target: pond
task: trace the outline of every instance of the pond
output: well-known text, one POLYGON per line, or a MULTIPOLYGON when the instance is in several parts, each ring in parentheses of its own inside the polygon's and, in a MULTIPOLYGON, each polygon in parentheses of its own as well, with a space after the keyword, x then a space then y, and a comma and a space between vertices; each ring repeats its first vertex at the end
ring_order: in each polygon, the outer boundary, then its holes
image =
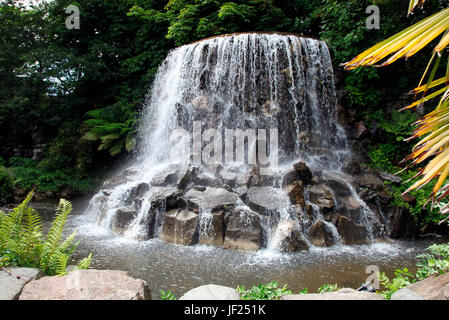
MULTIPOLYGON (((146 280, 152 289, 154 299, 160 299, 159 290, 171 290, 178 298, 192 288, 211 283, 233 287, 243 285, 247 288, 262 283, 277 281, 281 285, 288 284, 288 288, 296 293, 306 287, 310 293, 315 292, 322 285, 326 283, 332 284, 337 283, 339 287, 358 288, 372 273, 369 269, 375 268, 391 277, 395 269, 407 267, 411 272, 415 272, 416 255, 422 253, 427 246, 444 240, 393 241, 374 243, 370 245, 352 246, 339 245, 328 248, 312 248, 308 251, 285 254, 275 253, 265 250, 254 252, 231 251, 216 247, 197 246, 191 247, 167 244, 157 239, 146 241, 138 241, 118 236, 105 229, 95 225, 96 214, 85 212, 86 202, 82 200, 73 201, 74 209, 66 228, 66 234, 77 228, 77 237, 81 242, 72 260, 78 261, 92 252, 93 258, 91 267, 98 269, 126 270, 134 277, 146 280)), ((32 203, 46 222, 46 228, 53 217, 57 203, 32 203)))

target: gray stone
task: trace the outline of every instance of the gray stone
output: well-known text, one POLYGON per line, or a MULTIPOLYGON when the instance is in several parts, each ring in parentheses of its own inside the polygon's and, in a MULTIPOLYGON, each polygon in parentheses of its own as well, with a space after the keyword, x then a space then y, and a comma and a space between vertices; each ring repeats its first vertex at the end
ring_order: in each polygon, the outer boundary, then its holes
POLYGON ((260 218, 258 214, 242 207, 237 207, 230 213, 226 214, 225 219, 225 223, 226 229, 224 243, 224 248, 247 251, 256 251, 260 249, 262 244, 262 231, 260 223, 260 218))
POLYGON ((391 296, 390 300, 424 300, 421 296, 414 292, 406 288, 404 288, 397 291, 391 296))
POLYGON ((293 220, 286 220, 288 221, 283 221, 278 224, 277 229, 278 235, 281 239, 278 239, 279 243, 279 252, 295 252, 303 250, 307 250, 309 249, 306 241, 301 234, 295 227, 295 224, 293 220))
POLYGON ((349 218, 344 216, 340 216, 337 221, 337 229, 342 239, 343 244, 348 245, 356 245, 365 244, 369 243, 368 234, 366 227, 355 223, 349 218))
POLYGON ((165 186, 174 185, 177 183, 178 175, 179 170, 172 168, 167 168, 163 169, 154 176, 151 181, 151 185, 154 186, 165 186))
POLYGON ((199 209, 216 211, 219 210, 226 209, 234 205, 238 199, 238 196, 232 192, 222 188, 208 188, 203 192, 193 189, 187 192, 184 197, 187 201, 190 209, 199 209))
POLYGON ((398 184, 402 183, 402 179, 400 177, 393 175, 387 173, 382 171, 379 171, 378 173, 381 179, 392 182, 398 184))
POLYGON ((283 191, 277 188, 269 187, 250 187, 248 191, 246 200, 249 207, 253 210, 261 214, 272 214, 278 212, 278 210, 288 208, 290 204, 288 198, 283 191))
POLYGON ((322 247, 326 247, 334 245, 332 235, 331 237, 330 232, 326 226, 326 225, 322 220, 318 220, 313 224, 309 230, 309 241, 315 246, 322 247))
POLYGON ((187 210, 175 209, 165 213, 164 220, 159 236, 160 239, 165 242, 184 245, 192 245, 196 244, 198 240, 197 233, 197 229, 199 218, 198 214, 187 210))
POLYGON ((0 268, 0 300, 17 300, 24 286, 31 281, 41 278, 44 274, 41 270, 33 268, 13 267, 8 267, 4 268, 0 268))
POLYGON ((375 293, 363 292, 348 288, 344 288, 334 292, 329 292, 321 294, 309 294, 287 295, 282 297, 281 300, 385 300, 383 297, 375 293))
POLYGON ((123 234, 131 223, 136 217, 137 216, 137 212, 135 208, 129 207, 123 207, 125 208, 118 209, 116 213, 113 217, 112 219, 111 228, 115 233, 119 234, 123 234))
POLYGON ((74 271, 64 276, 50 277, 44 277, 40 279, 29 282, 23 289, 18 300, 151 300, 151 291, 147 283, 143 280, 131 278, 127 272, 114 270, 100 270, 88 269, 74 271))
POLYGON ((322 210, 329 210, 333 208, 335 204, 334 199, 332 193, 328 187, 321 185, 313 185, 308 188, 309 197, 309 201, 314 204, 318 205, 322 210))
POLYGON ((449 273, 442 274, 444 275, 430 277, 412 284, 405 288, 409 290, 420 296, 425 300, 449 300, 449 273))
POLYGON ((240 296, 236 290, 232 288, 213 284, 205 285, 193 289, 184 294, 179 300, 240 300, 240 296))

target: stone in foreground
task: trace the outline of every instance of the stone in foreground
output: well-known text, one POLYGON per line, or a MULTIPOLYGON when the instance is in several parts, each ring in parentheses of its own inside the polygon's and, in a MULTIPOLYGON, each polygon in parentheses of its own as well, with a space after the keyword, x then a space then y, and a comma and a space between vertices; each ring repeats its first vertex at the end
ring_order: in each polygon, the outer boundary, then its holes
POLYGON ((287 295, 282 297, 281 300, 385 300, 383 297, 375 293, 363 292, 348 288, 344 288, 334 292, 329 292, 322 294, 309 294, 287 295))
POLYGON ((42 271, 38 269, 32 268, 12 267, 8 267, 5 269, 0 270, 0 300, 16 300, 19 296, 24 286, 31 281, 38 279, 44 275, 42 271))
POLYGON ((406 288, 404 288, 397 291, 391 296, 390 300, 424 300, 421 296, 414 292, 406 288))
POLYGON ((232 288, 224 286, 210 284, 195 288, 189 291, 182 296, 179 300, 240 300, 240 296, 236 290, 232 288))
POLYGON ((143 280, 131 278, 126 271, 106 270, 97 270, 89 269, 87 270, 78 270, 61 277, 44 277, 38 280, 31 281, 23 289, 18 300, 151 300, 151 291, 147 283, 143 280))
POLYGON ((431 277, 415 283, 408 286, 405 288, 423 298, 421 299, 426 300, 449 300, 449 273, 444 274, 437 277, 431 277))

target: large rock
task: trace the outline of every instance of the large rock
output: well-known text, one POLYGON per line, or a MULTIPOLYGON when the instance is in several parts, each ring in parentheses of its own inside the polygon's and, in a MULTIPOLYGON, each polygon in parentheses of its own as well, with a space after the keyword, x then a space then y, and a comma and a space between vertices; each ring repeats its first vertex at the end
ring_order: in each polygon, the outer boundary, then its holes
POLYGON ((375 293, 363 292, 348 288, 344 288, 334 292, 329 292, 321 294, 309 294, 287 295, 282 297, 281 300, 385 300, 383 297, 375 293))
POLYGON ((213 284, 205 285, 193 289, 184 294, 179 300, 240 300, 240 296, 236 290, 232 288, 213 284))
POLYGON ((365 244, 369 243, 368 234, 366 227, 355 223, 349 218, 344 216, 340 216, 337 221, 337 230, 341 237, 343 244, 348 245, 356 245, 365 244))
POLYGON ((222 246, 224 241, 223 237, 224 215, 224 211, 220 211, 216 212, 205 212, 201 213, 199 224, 199 245, 209 245, 222 246))
POLYGON ((300 205, 303 207, 305 206, 304 189, 304 183, 301 181, 296 181, 291 184, 284 187, 283 186, 283 191, 286 193, 289 198, 291 203, 294 205, 300 205))
POLYGON ((303 181, 304 184, 307 184, 311 182, 312 178, 312 173, 311 171, 305 162, 301 161, 296 163, 293 166, 294 168, 297 172, 300 180, 303 181))
POLYGON ((399 290, 392 294, 390 300, 424 300, 421 296, 407 288, 403 288, 399 290))
POLYGON ((318 206, 321 210, 326 211, 328 211, 333 208, 335 204, 334 199, 334 198, 330 189, 325 186, 316 184, 311 186, 310 186, 308 190, 309 196, 309 201, 314 204, 318 206))
POLYGON ((279 242, 279 252, 295 252, 303 250, 308 250, 308 246, 306 241, 301 234, 295 227, 295 222, 292 220, 285 220, 287 221, 282 221, 278 224, 275 236, 280 237, 275 240, 279 242))
POLYGON ((207 188, 204 192, 193 189, 187 192, 184 197, 187 201, 190 209, 199 209, 215 211, 227 209, 235 204, 238 199, 238 195, 234 194, 234 193, 222 188, 207 188))
POLYGON ((396 239, 414 239, 418 232, 418 228, 413 217, 407 209, 403 207, 395 207, 392 211, 392 215, 390 218, 390 224, 389 237, 396 239))
POLYGON ((157 173, 155 175, 151 180, 151 185, 154 186, 167 186, 174 185, 177 183, 179 170, 174 168, 165 168, 163 169, 157 173))
POLYGON ((289 200, 283 191, 277 188, 269 187, 250 187, 247 194, 246 200, 249 207, 253 210, 261 214, 265 214, 269 215, 277 212, 282 209, 288 208, 290 204, 289 200))
POLYGON ((143 280, 131 278, 126 271, 106 270, 97 270, 89 269, 74 271, 64 276, 52 277, 44 277, 38 280, 31 281, 24 287, 18 300, 151 300, 151 291, 147 283, 143 280))
POLYGON ((137 212, 135 208, 129 207, 123 207, 125 208, 118 209, 116 213, 113 217, 112 219, 111 228, 115 233, 119 234, 123 234, 127 229, 131 223, 136 217, 137 216, 137 212))
POLYGON ((325 247, 332 246, 334 243, 333 237, 331 235, 329 230, 325 223, 321 220, 318 220, 310 227, 309 232, 309 241, 315 246, 321 247, 325 247))
POLYGON ((34 280, 41 278, 44 274, 41 270, 33 268, 13 267, 8 267, 5 269, 0 269, 0 300, 16 300, 19 296, 22 291, 23 287, 28 283, 34 280))
POLYGON ((418 296, 422 297, 423 300, 449 300, 449 272, 444 274, 437 277, 431 277, 415 283, 404 288, 410 290, 418 296))
POLYGON ((258 214, 242 207, 237 207, 230 213, 226 214, 225 219, 225 223, 226 229, 224 243, 224 248, 248 251, 256 251, 260 249, 262 244, 262 231, 260 223, 260 218, 258 214))
POLYGON ((162 229, 159 235, 160 239, 165 242, 184 245, 195 245, 198 241, 198 236, 197 229, 199 218, 198 214, 184 209, 175 209, 165 213, 164 220, 162 225, 162 229))
POLYGON ((359 184, 362 187, 367 187, 377 191, 381 191, 384 189, 384 185, 382 180, 377 176, 373 174, 369 173, 363 173, 358 176, 359 184))

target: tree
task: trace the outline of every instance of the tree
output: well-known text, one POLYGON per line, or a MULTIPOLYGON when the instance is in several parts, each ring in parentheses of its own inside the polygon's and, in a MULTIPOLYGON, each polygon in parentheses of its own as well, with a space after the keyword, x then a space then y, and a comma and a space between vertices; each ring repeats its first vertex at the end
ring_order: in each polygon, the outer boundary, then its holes
MULTIPOLYGON (((401 58, 410 58, 442 34, 442 38, 433 49, 433 53, 426 69, 417 88, 412 91, 416 96, 421 93, 421 97, 411 104, 402 109, 408 109, 418 106, 434 98, 441 96, 438 104, 435 109, 417 122, 418 127, 414 131, 411 138, 421 138, 405 161, 412 160, 409 166, 428 162, 417 174, 421 178, 404 193, 421 188, 431 181, 436 180, 431 197, 433 206, 435 200, 440 201, 449 194, 449 184, 443 186, 449 174, 449 120, 449 59, 445 76, 435 80, 443 53, 443 49, 449 44, 449 7, 438 12, 370 48, 345 64, 345 70, 351 70, 361 66, 368 66, 373 65, 388 57, 379 67, 386 66, 401 58), (436 91, 429 93, 430 89, 436 91), (424 81, 428 75, 427 82, 424 81)), ((409 15, 418 6, 423 6, 425 0, 411 0, 409 6, 409 15)), ((440 208, 443 214, 449 213, 449 203, 440 208)))

